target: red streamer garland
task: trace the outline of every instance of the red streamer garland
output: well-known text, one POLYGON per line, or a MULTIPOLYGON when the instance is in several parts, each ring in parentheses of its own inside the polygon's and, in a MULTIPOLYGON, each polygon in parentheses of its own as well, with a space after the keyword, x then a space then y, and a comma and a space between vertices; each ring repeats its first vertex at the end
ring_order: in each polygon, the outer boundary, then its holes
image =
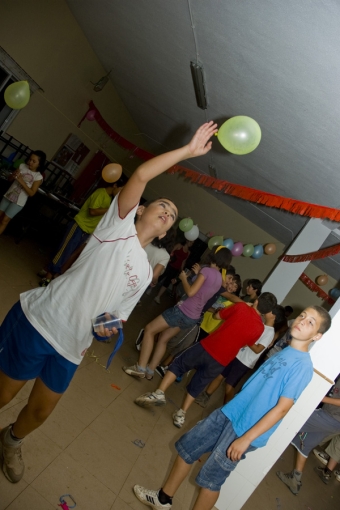
POLYGON ((315 252, 305 254, 297 255, 284 255, 281 259, 285 262, 292 263, 308 261, 322 259, 340 253, 340 243, 331 247, 322 249, 315 252))
MULTIPOLYGON (((276 195, 252 188, 231 183, 227 181, 211 177, 178 165, 176 165, 166 172, 172 174, 178 172, 184 174, 185 178, 189 179, 192 183, 196 183, 219 191, 232 196, 251 202, 286 211, 303 216, 316 218, 329 219, 333 221, 340 221, 340 210, 316 204, 314 204, 276 195)), ((92 101, 89 104, 89 109, 95 112, 94 119, 115 143, 128 150, 133 152, 136 156, 145 161, 154 158, 154 155, 138 147, 121 136, 108 125, 92 101)), ((86 117, 86 113, 78 125, 78 128, 86 117)))
POLYGON ((326 301, 330 304, 333 305, 335 302, 331 297, 316 284, 304 273, 302 273, 299 278, 312 292, 316 292, 318 297, 326 301))

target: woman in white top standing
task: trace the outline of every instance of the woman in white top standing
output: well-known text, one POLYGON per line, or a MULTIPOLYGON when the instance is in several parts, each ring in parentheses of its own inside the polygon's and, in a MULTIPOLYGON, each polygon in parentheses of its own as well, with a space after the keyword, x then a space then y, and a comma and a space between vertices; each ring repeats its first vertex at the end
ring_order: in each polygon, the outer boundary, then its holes
POLYGON ((150 282, 150 287, 155 287, 157 284, 159 278, 165 270, 170 259, 170 255, 174 247, 175 237, 176 233, 174 228, 171 228, 162 239, 156 238, 151 242, 145 248, 149 262, 153 271, 153 276, 151 284, 150 282))
POLYGON ((0 234, 3 233, 11 219, 22 210, 27 201, 28 197, 31 197, 35 195, 43 181, 43 175, 39 172, 43 170, 46 160, 46 154, 42 151, 38 150, 32 152, 26 164, 22 164, 10 175, 9 180, 14 181, 3 197, 0 203, 0 234))

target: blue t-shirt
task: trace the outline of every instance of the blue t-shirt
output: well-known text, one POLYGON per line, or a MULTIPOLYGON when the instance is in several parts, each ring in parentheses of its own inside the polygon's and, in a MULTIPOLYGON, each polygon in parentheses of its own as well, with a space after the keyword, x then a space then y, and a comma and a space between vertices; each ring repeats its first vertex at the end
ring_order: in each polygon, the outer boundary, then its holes
MULTIPOLYGON (((280 397, 284 397, 292 399, 296 402, 302 392, 311 380, 313 375, 313 367, 309 353, 299 351, 289 346, 282 351, 277 353, 266 361, 243 386, 242 390, 227 404, 220 410, 229 418, 238 437, 242 436, 251 428, 278 403, 280 397)), ((260 447, 265 446, 269 438, 278 426, 281 420, 266 432, 261 435, 250 444, 255 447, 260 447)))

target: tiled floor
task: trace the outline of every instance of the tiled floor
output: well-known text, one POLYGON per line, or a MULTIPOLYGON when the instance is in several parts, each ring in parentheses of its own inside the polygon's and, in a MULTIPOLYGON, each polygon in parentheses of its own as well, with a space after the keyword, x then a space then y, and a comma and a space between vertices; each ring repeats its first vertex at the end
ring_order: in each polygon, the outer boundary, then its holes
MULTIPOLYGON (((173 426, 171 416, 175 408, 180 405, 184 393, 185 381, 172 387, 168 393, 169 403, 164 407, 147 410, 139 408, 133 403, 133 399, 144 392, 155 388, 158 376, 152 381, 136 380, 126 375, 121 368, 123 364, 132 364, 137 358, 133 344, 140 327, 156 316, 162 308, 153 302, 152 297, 145 296, 142 306, 137 307, 125 326, 125 341, 107 373, 103 367, 112 346, 94 341, 89 353, 80 366, 70 386, 54 412, 42 427, 27 438, 23 450, 26 468, 23 480, 17 484, 10 484, 0 472, 0 510, 56 510, 60 495, 69 493, 75 498, 78 510, 140 510, 145 507, 135 499, 131 489, 135 482, 156 489, 161 485, 175 456, 174 442, 181 434, 218 405, 221 395, 216 394, 210 407, 204 410, 195 405, 189 410, 186 428, 179 430, 173 426), (135 440, 143 441, 145 445, 142 449, 135 444, 135 440)), ((281 484, 275 475, 276 469, 289 470, 292 464, 293 455, 292 448, 288 448, 245 505, 244 510, 269 509, 286 510, 338 510, 340 501, 340 484, 334 480, 326 487, 316 476, 312 468, 318 464, 314 456, 308 461, 302 493, 296 498, 281 484)), ((4 235, 0 239, 0 321, 4 317, 10 307, 18 298, 20 292, 37 286, 38 278, 34 275, 46 262, 47 252, 34 241, 24 239, 19 245, 15 244, 12 237, 4 235)), ((173 510, 189 510, 196 495, 194 477, 201 466, 197 463, 188 479, 179 490, 173 505, 173 510)), ((20 409, 24 406, 32 384, 28 383, 16 398, 0 412, 0 427, 4 427, 16 417, 20 409)), ((165 296, 164 305, 172 303, 165 296)))

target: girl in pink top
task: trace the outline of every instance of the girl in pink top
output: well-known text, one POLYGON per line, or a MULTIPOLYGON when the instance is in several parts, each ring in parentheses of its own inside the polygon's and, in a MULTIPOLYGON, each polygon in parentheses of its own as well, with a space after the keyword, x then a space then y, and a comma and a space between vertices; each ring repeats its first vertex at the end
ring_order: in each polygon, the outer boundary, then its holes
POLYGON ((232 255, 229 249, 224 247, 215 247, 210 255, 210 267, 199 268, 198 276, 191 286, 188 282, 186 273, 182 271, 179 276, 188 297, 185 301, 179 302, 176 306, 166 310, 147 325, 145 328, 142 346, 138 363, 129 367, 122 367, 127 374, 140 378, 152 379, 155 368, 158 366, 165 353, 167 344, 171 338, 177 334, 181 329, 185 329, 192 326, 198 322, 200 318, 202 310, 205 304, 220 288, 222 284, 222 277, 220 270, 224 269, 227 270, 231 262, 232 255), (149 363, 149 359, 153 350, 155 336, 160 333, 153 356, 149 363))

